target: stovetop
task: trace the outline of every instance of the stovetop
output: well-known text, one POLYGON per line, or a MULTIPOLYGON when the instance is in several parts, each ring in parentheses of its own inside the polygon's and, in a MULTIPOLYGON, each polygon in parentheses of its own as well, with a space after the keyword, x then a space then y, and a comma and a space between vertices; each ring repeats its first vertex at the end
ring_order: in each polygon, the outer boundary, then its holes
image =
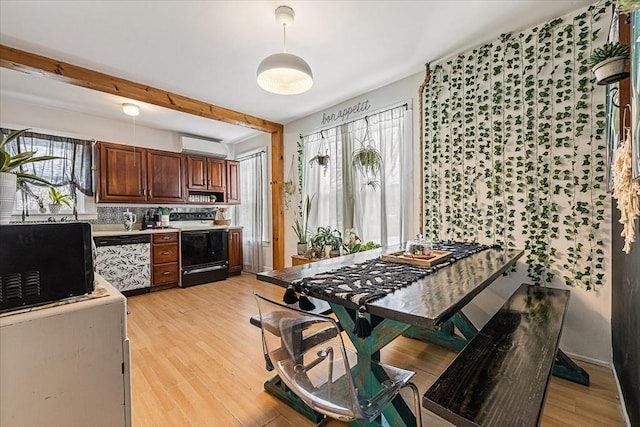
POLYGON ((218 225, 214 224, 215 212, 172 212, 170 215, 170 227, 179 229, 184 231, 191 230, 225 229, 229 227, 225 225, 218 225))
POLYGON ((208 220, 213 221, 215 217, 215 212, 171 212, 169 218, 171 222, 178 221, 199 221, 208 220))

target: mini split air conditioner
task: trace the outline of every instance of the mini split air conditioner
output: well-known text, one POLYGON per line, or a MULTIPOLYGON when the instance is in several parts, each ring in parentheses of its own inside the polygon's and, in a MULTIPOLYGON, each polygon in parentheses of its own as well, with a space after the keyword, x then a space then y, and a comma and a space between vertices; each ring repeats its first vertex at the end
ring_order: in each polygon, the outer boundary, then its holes
POLYGON ((229 151, 226 144, 219 142, 187 136, 181 136, 180 138, 182 146, 182 153, 192 153, 205 155, 223 158, 227 158, 229 155, 229 151))

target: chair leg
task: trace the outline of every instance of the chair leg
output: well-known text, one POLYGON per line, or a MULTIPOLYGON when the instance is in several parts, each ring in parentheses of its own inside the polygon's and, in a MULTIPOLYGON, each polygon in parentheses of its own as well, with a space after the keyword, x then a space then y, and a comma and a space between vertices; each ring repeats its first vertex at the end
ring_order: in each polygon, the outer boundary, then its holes
POLYGON ((415 411, 416 425, 418 427, 422 427, 422 421, 421 406, 419 390, 415 384, 409 381, 405 386, 411 388, 413 392, 414 398, 415 411))

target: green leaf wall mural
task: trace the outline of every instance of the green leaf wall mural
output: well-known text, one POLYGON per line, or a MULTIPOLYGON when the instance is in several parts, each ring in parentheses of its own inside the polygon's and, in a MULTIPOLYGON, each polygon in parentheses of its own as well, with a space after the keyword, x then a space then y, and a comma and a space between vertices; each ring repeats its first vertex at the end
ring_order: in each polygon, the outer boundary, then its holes
POLYGON ((587 62, 592 50, 605 43, 611 15, 610 2, 595 5, 521 33, 504 35, 493 42, 462 53, 435 66, 422 95, 424 118, 424 205, 424 234, 434 239, 476 241, 526 249, 527 274, 537 284, 563 283, 594 289, 604 281, 605 206, 609 203, 605 190, 604 90, 596 86, 587 62))

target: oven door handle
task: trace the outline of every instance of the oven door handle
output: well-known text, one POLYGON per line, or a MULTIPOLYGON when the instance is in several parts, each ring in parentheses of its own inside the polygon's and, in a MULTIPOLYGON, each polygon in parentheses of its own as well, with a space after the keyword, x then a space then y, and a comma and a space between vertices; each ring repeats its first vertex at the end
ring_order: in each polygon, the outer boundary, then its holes
POLYGON ((199 268, 184 270, 183 269, 183 274, 186 275, 199 273, 218 270, 225 269, 229 267, 225 264, 221 264, 223 265, 210 266, 199 268))

